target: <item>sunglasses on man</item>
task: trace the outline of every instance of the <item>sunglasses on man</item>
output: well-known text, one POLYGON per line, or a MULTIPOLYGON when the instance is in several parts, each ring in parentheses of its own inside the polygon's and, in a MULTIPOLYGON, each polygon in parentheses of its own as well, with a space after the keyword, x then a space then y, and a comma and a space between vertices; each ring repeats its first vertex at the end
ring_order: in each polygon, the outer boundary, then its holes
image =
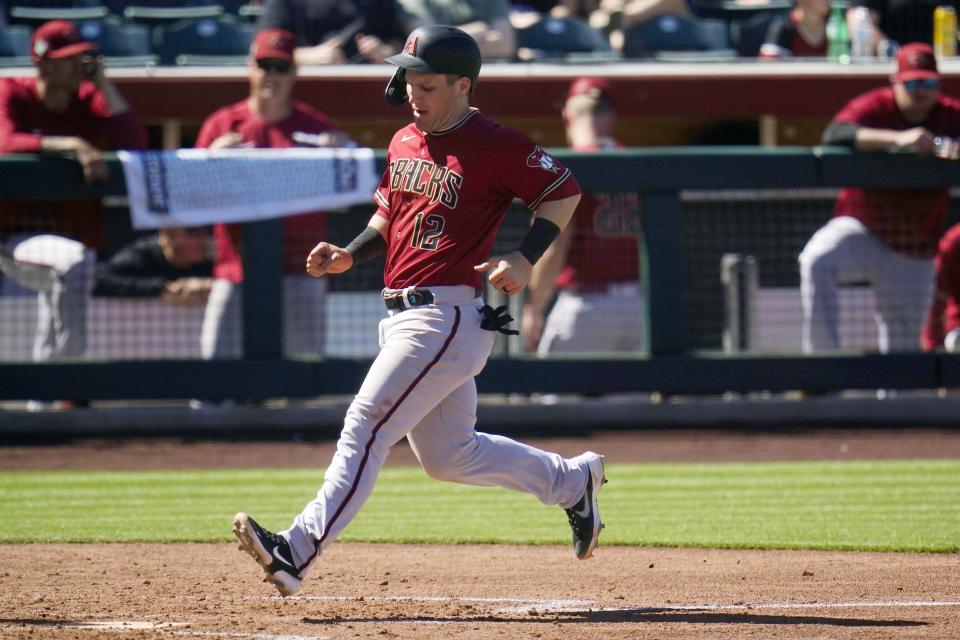
POLYGON ((288 74, 291 71, 293 66, 291 62, 283 60, 261 59, 256 61, 257 67, 266 73, 288 74))
POLYGON ((936 78, 921 78, 919 79, 904 80, 903 84, 906 90, 912 92, 922 89, 929 90, 937 90, 940 86, 940 80, 936 78))

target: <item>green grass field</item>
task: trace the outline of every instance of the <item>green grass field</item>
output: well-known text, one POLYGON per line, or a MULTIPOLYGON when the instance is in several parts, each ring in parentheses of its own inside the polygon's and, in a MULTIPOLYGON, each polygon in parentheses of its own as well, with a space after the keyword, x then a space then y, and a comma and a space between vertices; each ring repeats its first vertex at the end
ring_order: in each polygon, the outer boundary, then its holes
MULTIPOLYGON (((612 464, 607 467, 608 484, 601 495, 602 514, 607 527, 602 540, 605 545, 626 545, 960 552, 960 460, 719 464, 612 464)), ((138 472, 0 472, 0 542, 175 541, 229 541, 233 513, 245 509, 268 527, 284 528, 321 485, 322 469, 266 469, 138 472)), ((474 488, 431 480, 418 468, 386 468, 382 473, 372 498, 340 539, 354 541, 474 543, 485 542, 548 544, 569 542, 569 531, 561 509, 544 506, 531 497, 498 489, 474 488)))

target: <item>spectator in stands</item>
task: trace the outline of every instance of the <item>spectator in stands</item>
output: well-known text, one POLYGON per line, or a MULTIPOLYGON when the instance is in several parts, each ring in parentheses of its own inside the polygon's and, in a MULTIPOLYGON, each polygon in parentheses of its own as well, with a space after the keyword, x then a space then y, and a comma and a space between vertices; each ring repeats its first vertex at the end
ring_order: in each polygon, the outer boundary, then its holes
POLYGON ((259 25, 261 29, 280 28, 295 34, 297 45, 295 56, 298 65, 322 64, 339 64, 351 62, 383 63, 387 57, 397 52, 405 37, 407 27, 395 0, 265 0, 259 25))
POLYGON ((854 28, 852 17, 855 10, 860 7, 867 7, 870 11, 873 21, 874 29, 871 39, 874 50, 884 54, 888 46, 914 42, 932 44, 934 13, 937 6, 952 6, 956 12, 960 12, 960 0, 851 0, 846 13, 849 27, 854 28))
POLYGON ((759 57, 763 59, 778 59, 794 57, 825 57, 827 52, 826 23, 830 13, 831 0, 795 0, 793 9, 786 15, 775 18, 771 23, 759 52, 759 57))
MULTIPOLYGON (((236 147, 276 148, 345 146, 352 143, 345 134, 335 129, 326 116, 292 97, 297 71, 294 56, 296 42, 292 33, 279 29, 266 29, 257 33, 252 44, 249 65, 249 97, 220 109, 206 119, 196 142, 197 147, 213 149, 236 147)), ((284 282, 286 337, 303 343, 286 342, 286 353, 318 355, 322 352, 322 332, 324 285, 322 281, 310 278, 304 272, 304 257, 326 234, 326 214, 317 212, 290 217, 284 220, 284 272, 290 275, 284 282)), ((201 351, 205 358, 234 357, 240 354, 240 285, 244 278, 241 259, 240 226, 219 224, 214 227, 216 250, 213 287, 208 301, 201 339, 201 351)))
MULTIPOLYGON (((879 346, 881 352, 917 350, 925 314, 931 302, 937 241, 945 224, 949 193, 946 188, 910 189, 843 188, 837 198, 833 218, 813 235, 799 256, 804 321, 803 346, 806 352, 838 348, 838 284, 865 281, 871 285, 876 299, 879 346)), ((824 144, 847 145, 859 151, 903 150, 926 156, 935 152, 935 136, 960 136, 960 101, 940 93, 940 78, 931 46, 914 42, 901 48, 897 55, 897 69, 889 87, 877 88, 853 99, 834 118, 823 135, 824 144)))
POLYGON ((510 20, 510 7, 507 0, 396 0, 409 19, 407 21, 409 30, 427 24, 445 24, 455 26, 466 32, 478 43, 484 60, 512 60, 516 52, 516 36, 510 20))
POLYGON ((168 227, 160 230, 158 234, 139 239, 119 251, 109 260, 97 265, 92 294, 98 297, 155 298, 170 304, 182 306, 198 306, 206 303, 212 284, 212 266, 209 230, 205 227, 190 228, 178 227, 168 227))
POLYGON ((616 50, 622 50, 624 37, 623 32, 633 27, 663 15, 688 16, 692 14, 688 0, 600 0, 598 10, 591 16, 590 24, 606 33, 609 37, 611 46, 616 50))
MULTIPOLYGON (((572 220, 533 268, 521 320, 521 337, 526 349, 540 354, 594 351, 639 351, 643 345, 643 302, 639 292, 638 242, 640 237, 640 206, 638 193, 585 193, 572 220), (558 288, 560 292, 545 322, 544 315, 558 288)), ((568 143, 573 150, 587 152, 622 147, 612 136, 615 116, 607 82, 601 78, 583 77, 571 83, 562 112, 568 143)))
MULTIPOLYGON (((129 110, 129 105, 108 77, 92 43, 83 40, 74 24, 57 19, 39 26, 31 37, 31 55, 37 71, 34 78, 0 78, 0 153, 33 153, 66 157, 79 161, 86 179, 91 182, 107 178, 103 149, 145 149, 147 135, 129 110)), ((48 202, 4 200, 0 237, 4 239, 2 269, 13 279, 38 290, 40 306, 38 328, 33 351, 35 361, 81 356, 86 344, 85 303, 94 253, 102 241, 102 201, 90 198, 81 200, 48 202)))
POLYGON ((510 20, 515 29, 520 29, 526 27, 545 17, 562 18, 576 18, 589 22, 591 15, 600 8, 598 0, 512 0, 509 2, 510 8, 510 20))
POLYGON ((921 344, 924 350, 931 351, 942 348, 950 352, 960 351, 960 223, 950 228, 940 241, 939 248, 935 261, 935 293, 929 309, 921 340, 921 344))

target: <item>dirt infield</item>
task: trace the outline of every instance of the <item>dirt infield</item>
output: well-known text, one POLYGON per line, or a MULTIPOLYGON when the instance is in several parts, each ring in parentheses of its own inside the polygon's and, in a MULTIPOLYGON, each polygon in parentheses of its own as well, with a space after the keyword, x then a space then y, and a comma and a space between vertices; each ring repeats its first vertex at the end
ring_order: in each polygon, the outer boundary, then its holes
MULTIPOLYGON (((281 601, 270 586, 259 582, 259 568, 230 544, 0 545, 0 638, 245 638, 265 640, 368 637, 441 639, 708 638, 954 639, 960 636, 960 556, 953 554, 900 554, 622 548, 601 546, 594 559, 578 563, 566 547, 391 545, 337 544, 323 556, 297 597, 281 601)), ((732 433, 655 432, 600 434, 590 440, 567 439, 536 442, 570 455, 589 447, 608 453, 611 461, 654 460, 755 460, 960 457, 960 432, 927 430, 902 432, 732 433)), ((160 440, 116 443, 89 441, 49 447, 0 447, 0 469, 306 466, 328 462, 331 443, 235 443, 160 440)), ((412 463, 409 448, 399 446, 390 464, 412 463)))
POLYGON ((960 559, 947 555, 825 553, 601 548, 593 559, 578 563, 567 548, 498 546, 410 546, 343 544, 332 547, 297 597, 281 601, 270 586, 257 581, 259 569, 231 545, 83 545, 0 545, 0 610, 0 636, 24 638, 159 638, 204 637, 276 640, 371 637, 441 639, 540 638, 546 639, 655 638, 892 638, 955 639, 960 633, 960 559))

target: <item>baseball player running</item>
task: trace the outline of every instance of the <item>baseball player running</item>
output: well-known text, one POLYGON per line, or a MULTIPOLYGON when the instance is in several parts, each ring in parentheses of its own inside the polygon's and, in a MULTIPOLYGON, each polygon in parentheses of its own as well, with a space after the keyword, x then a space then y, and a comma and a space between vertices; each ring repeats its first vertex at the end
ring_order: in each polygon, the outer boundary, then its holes
POLYGON ((498 125, 468 104, 482 65, 477 43, 463 31, 449 26, 427 25, 410 33, 402 53, 387 59, 398 67, 386 88, 386 100, 394 105, 411 104, 414 122, 395 133, 388 150, 388 167, 374 196, 377 208, 367 227, 345 249, 322 241, 308 254, 306 271, 314 277, 341 273, 366 260, 386 253, 383 298, 388 315, 378 326, 381 349, 348 410, 336 452, 317 495, 283 532, 271 533, 243 512, 234 517, 234 531, 242 549, 253 557, 282 596, 296 593, 314 561, 353 519, 373 489, 378 474, 392 446, 406 436, 425 471, 433 478, 482 486, 498 486, 535 495, 541 502, 565 508, 572 530, 575 555, 582 560, 593 555, 602 526, 596 499, 605 480, 602 456, 590 451, 569 459, 498 436, 475 432, 477 393, 474 379, 489 358, 496 331, 508 332, 505 308, 492 309, 478 297, 482 277, 509 296, 519 293, 527 284, 533 265, 569 221, 581 195, 572 174, 521 133, 498 125), (518 196, 535 212, 534 223, 516 251, 487 258, 510 202, 518 196))

